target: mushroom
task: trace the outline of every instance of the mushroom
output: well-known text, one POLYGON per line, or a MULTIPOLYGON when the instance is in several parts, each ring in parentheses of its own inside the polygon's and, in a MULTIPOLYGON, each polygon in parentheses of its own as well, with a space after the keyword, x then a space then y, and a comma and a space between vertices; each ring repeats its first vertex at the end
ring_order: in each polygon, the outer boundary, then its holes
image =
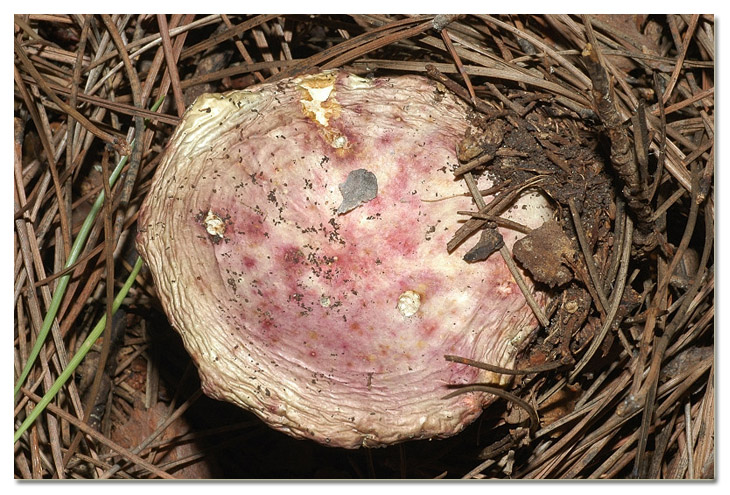
MULTIPOLYGON (((446 245, 464 219, 455 212, 473 207, 465 186, 451 174, 458 165, 456 146, 471 127, 468 108, 441 85, 417 75, 366 79, 341 71, 325 71, 226 93, 202 95, 188 110, 169 143, 139 214, 138 249, 150 268, 163 308, 198 368, 205 394, 250 409, 271 427, 296 437, 345 448, 381 446, 412 439, 443 438, 456 434, 476 418, 495 397, 480 391, 444 399, 450 386, 477 382, 508 383, 507 377, 444 360, 444 354, 458 355, 504 367, 513 365, 519 347, 534 334, 537 323, 511 273, 498 255, 477 263, 464 262, 465 245, 448 254, 446 245)), ((535 192, 526 194, 504 215, 533 229, 553 215, 545 199, 535 192)), ((505 244, 511 248, 520 233, 500 228, 505 244)), ((491 185, 482 176, 479 188, 491 185)))

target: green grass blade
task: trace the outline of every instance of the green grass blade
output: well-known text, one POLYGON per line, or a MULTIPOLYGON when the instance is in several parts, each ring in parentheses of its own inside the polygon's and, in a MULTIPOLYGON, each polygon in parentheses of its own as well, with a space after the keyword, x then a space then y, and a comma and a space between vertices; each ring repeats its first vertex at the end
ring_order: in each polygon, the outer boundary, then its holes
MULTIPOLYGON (((102 334, 105 328, 106 322, 106 314, 99 321, 80 347, 78 351, 69 362, 67 367, 63 371, 48 391, 33 409, 29 415, 14 434, 14 443, 16 443, 22 435, 33 423, 68 380, 85 357, 96 341, 102 334)), ((138 257, 133 269, 129 275, 123 286, 115 298, 113 304, 113 314, 118 310, 131 287, 143 264, 142 258, 138 257)))
MULTIPOLYGON (((34 345, 30 352, 25 366, 20 375, 14 388, 14 398, 16 398, 28 375, 33 367, 42 347, 46 340, 64 296, 72 274, 68 273, 59 278, 49 307, 34 345)), ((75 263, 83 250, 97 216, 103 205, 106 193, 102 190, 94 203, 81 228, 73 244, 67 261, 64 266, 66 270, 75 263)), ((110 187, 112 187, 120 175, 129 157, 125 156, 120 161, 111 174, 109 179, 110 187)), ((164 101, 164 97, 160 97, 150 109, 155 112, 164 101)), ((133 139, 129 146, 133 149, 136 144, 133 139)))
MULTIPOLYGON (((19 377, 14 389, 14 397, 16 397, 21 387, 24 383, 48 335, 65 293, 71 277, 70 272, 59 278, 49 307, 34 346, 31 350, 24 368, 19 377)), ((102 189, 85 220, 74 242, 64 269, 68 268, 74 264, 83 250, 96 218, 105 200, 105 194, 102 189)), ((126 163, 128 157, 124 156, 110 175, 110 188, 115 183, 126 163)))

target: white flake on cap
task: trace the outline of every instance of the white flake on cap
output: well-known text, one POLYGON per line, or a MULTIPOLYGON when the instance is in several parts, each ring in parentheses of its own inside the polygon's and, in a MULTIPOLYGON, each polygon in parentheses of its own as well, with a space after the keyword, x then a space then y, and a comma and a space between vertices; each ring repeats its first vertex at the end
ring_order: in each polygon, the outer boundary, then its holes
POLYGON ((404 317, 411 317, 417 312, 421 304, 421 297, 419 293, 411 290, 407 290, 400 295, 397 304, 397 308, 404 317))
POLYGON ((204 218, 204 223, 207 231, 210 235, 217 236, 222 238, 224 235, 226 230, 225 221, 219 216, 213 212, 214 211, 209 210, 205 219, 204 218))

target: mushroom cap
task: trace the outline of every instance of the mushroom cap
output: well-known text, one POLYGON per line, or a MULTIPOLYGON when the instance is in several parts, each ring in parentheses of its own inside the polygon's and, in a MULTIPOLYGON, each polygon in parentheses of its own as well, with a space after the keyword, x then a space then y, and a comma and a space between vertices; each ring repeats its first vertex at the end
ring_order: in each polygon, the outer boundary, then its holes
MULTIPOLYGON (((338 447, 381 446, 411 439, 446 437, 457 433, 477 417, 494 396, 477 391, 445 399, 450 386, 478 382, 506 383, 509 378, 444 360, 449 353, 505 367, 513 365, 518 347, 533 334, 538 323, 500 255, 472 265, 464 261, 465 245, 448 254, 445 246, 464 220, 456 211, 475 208, 462 181, 454 179, 452 172, 458 165, 456 147, 471 126, 466 106, 437 83, 416 75, 367 79, 339 71, 328 71, 226 93, 202 95, 188 110, 166 149, 139 215, 138 249, 151 270, 163 307, 198 367, 205 394, 250 409, 271 427, 295 436, 338 447)), ((538 193, 527 193, 504 215, 535 229, 552 215, 552 210, 538 193)), ((506 246, 511 247, 519 235, 502 229, 506 246)), ((490 186, 486 178, 481 178, 480 187, 490 186)))

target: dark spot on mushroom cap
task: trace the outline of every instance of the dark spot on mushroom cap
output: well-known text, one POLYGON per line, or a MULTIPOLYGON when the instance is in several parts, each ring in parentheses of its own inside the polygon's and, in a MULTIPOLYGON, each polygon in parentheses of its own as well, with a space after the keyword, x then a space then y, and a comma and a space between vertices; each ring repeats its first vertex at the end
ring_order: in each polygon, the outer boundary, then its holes
POLYGON ((374 173, 362 168, 351 171, 348 175, 346 181, 338 186, 343 198, 343 200, 337 210, 337 214, 343 214, 353 209, 362 204, 372 200, 377 196, 378 188, 377 178, 374 173))
POLYGON ((480 235, 480 238, 476 244, 464 255, 463 259, 468 263, 472 263, 486 260, 493 253, 501 248, 505 244, 501 235, 495 228, 485 228, 480 235))

